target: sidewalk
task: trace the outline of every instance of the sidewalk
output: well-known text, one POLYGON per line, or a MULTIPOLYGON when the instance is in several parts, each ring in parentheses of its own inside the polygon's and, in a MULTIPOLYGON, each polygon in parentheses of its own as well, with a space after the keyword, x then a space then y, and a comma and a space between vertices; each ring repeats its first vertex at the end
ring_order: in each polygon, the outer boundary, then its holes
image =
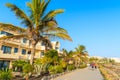
POLYGON ((79 69, 70 73, 67 74, 54 79, 55 80, 104 80, 99 70, 98 69, 92 70, 90 69, 92 68, 87 68, 83 69, 79 69))

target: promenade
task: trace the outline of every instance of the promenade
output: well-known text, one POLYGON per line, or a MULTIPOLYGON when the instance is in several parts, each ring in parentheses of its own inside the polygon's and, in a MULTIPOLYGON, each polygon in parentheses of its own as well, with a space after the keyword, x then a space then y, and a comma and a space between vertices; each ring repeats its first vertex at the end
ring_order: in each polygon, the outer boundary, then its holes
POLYGON ((79 69, 74 71, 62 76, 56 78, 53 80, 104 80, 99 70, 98 69, 92 70, 90 69, 92 68, 87 68, 83 69, 79 69))

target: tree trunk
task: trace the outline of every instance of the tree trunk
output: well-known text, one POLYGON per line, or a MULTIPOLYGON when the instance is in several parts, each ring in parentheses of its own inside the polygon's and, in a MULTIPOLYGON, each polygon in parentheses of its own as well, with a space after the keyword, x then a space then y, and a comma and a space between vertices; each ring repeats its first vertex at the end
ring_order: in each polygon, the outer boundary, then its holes
POLYGON ((27 74, 25 78, 27 80, 29 80, 29 76, 27 74))
POLYGON ((45 46, 45 52, 49 51, 48 50, 48 46, 46 44, 45 46))
POLYGON ((32 45, 31 53, 30 64, 33 65, 34 58, 35 54, 35 48, 36 44, 34 42, 32 45))

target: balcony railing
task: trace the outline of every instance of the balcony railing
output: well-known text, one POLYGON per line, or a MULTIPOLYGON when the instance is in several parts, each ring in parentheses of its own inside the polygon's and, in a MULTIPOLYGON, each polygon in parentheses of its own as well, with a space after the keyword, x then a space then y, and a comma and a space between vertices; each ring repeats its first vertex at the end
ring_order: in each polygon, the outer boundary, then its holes
POLYGON ((40 46, 36 45, 36 49, 41 50, 45 50, 45 46, 40 46))
POLYGON ((5 53, 7 54, 0 53, 0 59, 19 59, 19 56, 15 54, 9 54, 5 53))
POLYGON ((19 53, 12 54, 11 52, 11 54, 7 53, 3 53, 2 49, 1 51, 0 49, 0 59, 12 59, 16 60, 21 59, 25 59, 26 60, 27 59, 27 55, 19 55, 19 53))
POLYGON ((13 44, 19 45, 20 44, 20 40, 16 39, 5 39, 7 40, 3 40, 3 42, 13 44))

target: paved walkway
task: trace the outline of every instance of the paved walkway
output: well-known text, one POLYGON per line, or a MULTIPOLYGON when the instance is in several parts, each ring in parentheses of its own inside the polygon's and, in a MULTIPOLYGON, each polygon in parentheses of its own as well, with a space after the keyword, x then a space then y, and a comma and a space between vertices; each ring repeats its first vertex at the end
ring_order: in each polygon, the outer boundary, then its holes
POLYGON ((86 69, 82 69, 76 70, 72 72, 65 75, 59 77, 53 80, 104 80, 101 74, 100 75, 100 71, 98 69, 92 70, 89 68, 84 68, 86 69))

